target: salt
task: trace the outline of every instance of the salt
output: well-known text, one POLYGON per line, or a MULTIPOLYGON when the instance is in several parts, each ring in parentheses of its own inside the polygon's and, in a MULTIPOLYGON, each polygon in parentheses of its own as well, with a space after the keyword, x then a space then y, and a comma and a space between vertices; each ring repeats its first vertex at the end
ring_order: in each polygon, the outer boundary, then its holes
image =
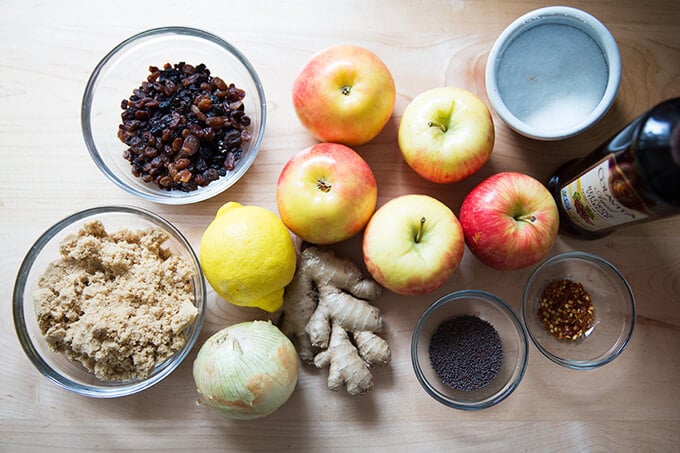
POLYGON ((531 126, 547 131, 569 128, 582 122, 596 107, 604 95, 608 77, 608 67, 602 50, 590 36, 580 29, 564 24, 551 23, 538 25, 527 30, 511 42, 500 58, 498 66, 498 92, 510 111, 520 120, 531 126))

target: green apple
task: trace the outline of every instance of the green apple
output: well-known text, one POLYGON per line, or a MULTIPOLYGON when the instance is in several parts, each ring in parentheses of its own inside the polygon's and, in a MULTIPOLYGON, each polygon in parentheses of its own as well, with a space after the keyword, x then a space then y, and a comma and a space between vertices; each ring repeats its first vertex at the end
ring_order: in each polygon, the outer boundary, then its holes
POLYGON ((452 87, 443 87, 429 90, 420 94, 408 104, 403 113, 398 132, 398 144, 404 159, 413 170, 425 179, 437 183, 451 183, 459 181, 476 172, 488 161, 494 145, 495 131, 491 115, 487 107, 479 97, 464 89, 452 87))
POLYGON ((395 83, 389 70, 380 58, 366 49, 357 46, 344 45, 327 48, 314 55, 304 66, 296 77, 292 89, 292 100, 297 115, 301 123, 311 135, 321 141, 340 143, 351 146, 361 145, 371 140, 379 134, 391 117, 396 97, 395 83))
POLYGON ((375 280, 390 291, 403 295, 421 295, 431 292, 446 282, 457 268, 463 256, 465 246, 462 228, 456 216, 448 207, 438 200, 430 196, 410 194, 397 197, 387 202, 374 213, 365 229, 362 246, 364 261, 368 270, 375 280))

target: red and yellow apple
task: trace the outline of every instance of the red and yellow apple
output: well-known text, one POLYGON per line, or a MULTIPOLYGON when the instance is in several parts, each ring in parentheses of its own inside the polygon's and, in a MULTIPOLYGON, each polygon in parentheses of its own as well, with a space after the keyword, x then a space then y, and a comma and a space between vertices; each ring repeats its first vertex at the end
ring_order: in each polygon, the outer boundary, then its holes
POLYGON ((512 270, 528 267, 542 260, 552 248, 558 233, 559 217, 555 201, 546 187, 539 181, 525 174, 513 172, 500 172, 486 179, 469 192, 463 202, 460 213, 460 221, 462 225, 466 243, 471 251, 480 261, 493 268, 503 270, 512 270))
POLYGON ((388 68, 380 58, 368 50, 357 46, 344 45, 327 48, 316 54, 306 63, 297 76, 292 87, 292 96, 294 108, 301 123, 313 137, 321 141, 341 143, 350 146, 360 145, 368 142, 377 136, 388 122, 394 107, 396 96, 396 90, 393 78, 388 68))
POLYGON ((493 149, 495 137, 495 131, 491 115, 487 107, 479 97, 467 90, 453 87, 442 87, 428 90, 420 94, 409 103, 403 112, 398 131, 398 141, 400 150, 406 162, 414 171, 427 180, 437 183, 451 183, 459 181, 478 171, 488 160, 493 149))
POLYGON ((431 196, 410 194, 393 198, 378 209, 371 218, 364 232, 362 248, 364 261, 368 270, 375 280, 390 291, 403 295, 420 295, 428 293, 443 285, 456 270, 463 256, 465 246, 462 228, 454 213, 444 204, 431 196))
POLYGON ((282 169, 277 182, 276 198, 279 215, 284 224, 298 237, 308 242, 321 245, 335 243, 352 237, 363 229, 375 210, 377 195, 377 184, 372 170, 362 157, 345 145, 333 143, 320 143, 299 152, 289 159, 282 169))

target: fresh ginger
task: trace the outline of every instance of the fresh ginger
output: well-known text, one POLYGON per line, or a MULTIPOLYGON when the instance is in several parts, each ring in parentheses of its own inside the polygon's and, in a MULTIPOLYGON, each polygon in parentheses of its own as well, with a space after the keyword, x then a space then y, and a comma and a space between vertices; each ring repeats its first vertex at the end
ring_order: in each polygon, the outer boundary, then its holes
POLYGON ((319 368, 329 367, 328 388, 332 390, 337 390, 344 384, 351 395, 364 393, 372 389, 374 384, 372 375, 369 370, 369 366, 375 364, 383 366, 387 364, 389 360, 385 353, 389 353, 389 348, 385 340, 370 332, 362 331, 356 334, 364 336, 374 346, 367 351, 362 351, 360 346, 355 347, 344 328, 339 324, 334 322, 331 328, 331 334, 329 348, 317 354, 314 360, 314 365, 319 368))
POLYGON ((339 258, 331 251, 309 246, 301 252, 293 281, 286 287, 284 295, 283 315, 280 321, 280 328, 294 343, 303 362, 320 368, 329 366, 328 388, 336 390, 345 385, 349 394, 354 395, 369 392, 375 383, 369 368, 373 366, 387 366, 392 358, 388 343, 375 333, 382 331, 383 323, 380 311, 368 302, 377 299, 382 290, 381 286, 371 279, 364 277, 358 267, 350 260, 339 258))

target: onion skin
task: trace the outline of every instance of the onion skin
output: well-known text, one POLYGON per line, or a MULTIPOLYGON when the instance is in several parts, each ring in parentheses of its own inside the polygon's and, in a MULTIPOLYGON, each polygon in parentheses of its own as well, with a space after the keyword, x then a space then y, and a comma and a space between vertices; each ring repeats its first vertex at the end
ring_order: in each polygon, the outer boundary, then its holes
POLYGON ((291 341, 275 326, 268 321, 249 321, 227 327, 212 335, 203 345, 199 351, 193 365, 193 377, 202 402, 215 409, 227 418, 244 420, 264 417, 274 412, 288 400, 296 387, 299 369, 296 351, 291 341))

